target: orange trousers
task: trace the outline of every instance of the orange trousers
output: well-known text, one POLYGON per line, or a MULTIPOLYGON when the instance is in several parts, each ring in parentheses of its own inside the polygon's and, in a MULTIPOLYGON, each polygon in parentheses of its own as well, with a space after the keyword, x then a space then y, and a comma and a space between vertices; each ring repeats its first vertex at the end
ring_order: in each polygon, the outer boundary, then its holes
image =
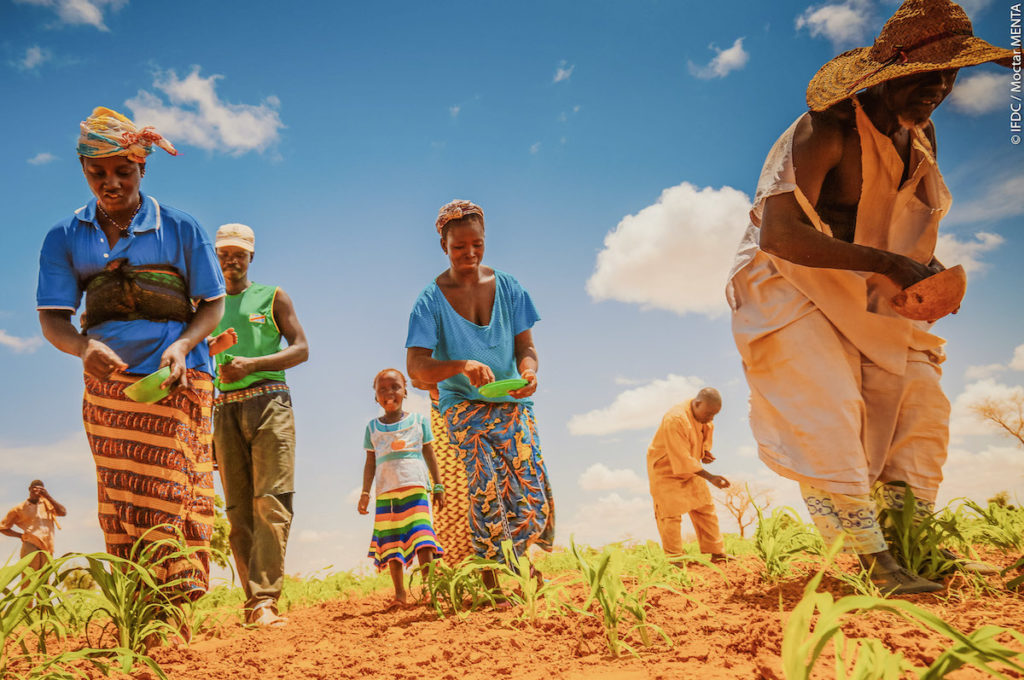
MULTIPOLYGON (((719 554, 724 553, 724 541, 720 531, 716 512, 713 503, 692 509, 689 513, 697 538, 701 553, 712 554, 719 554)), ((656 505, 655 510, 655 517, 663 549, 666 554, 673 555, 683 554, 684 550, 681 532, 681 516, 662 515, 656 505)))

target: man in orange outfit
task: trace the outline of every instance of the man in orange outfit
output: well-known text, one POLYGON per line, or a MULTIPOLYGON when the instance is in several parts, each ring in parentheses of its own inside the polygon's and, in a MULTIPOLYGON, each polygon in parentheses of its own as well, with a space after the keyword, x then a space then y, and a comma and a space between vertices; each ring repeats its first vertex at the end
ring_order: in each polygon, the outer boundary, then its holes
POLYGON ((66 516, 66 509, 49 494, 41 480, 33 480, 29 486, 29 495, 28 499, 10 510, 0 522, 0 534, 20 539, 22 543, 20 553, 21 558, 35 552, 35 556, 28 566, 33 569, 38 570, 44 566, 49 556, 54 553, 54 539, 55 529, 60 527, 56 524, 56 518, 66 516), (21 532, 15 531, 14 526, 21 528, 21 532))
POLYGON ((702 553, 711 553, 713 562, 726 559, 723 540, 707 481, 721 490, 731 485, 726 478, 707 472, 702 466, 715 460, 711 453, 713 425, 712 421, 721 409, 722 403, 719 391, 706 386, 694 398, 675 405, 665 414, 648 450, 647 464, 650 488, 654 503, 655 516, 664 551, 670 555, 682 555, 681 518, 683 514, 689 513, 702 553))

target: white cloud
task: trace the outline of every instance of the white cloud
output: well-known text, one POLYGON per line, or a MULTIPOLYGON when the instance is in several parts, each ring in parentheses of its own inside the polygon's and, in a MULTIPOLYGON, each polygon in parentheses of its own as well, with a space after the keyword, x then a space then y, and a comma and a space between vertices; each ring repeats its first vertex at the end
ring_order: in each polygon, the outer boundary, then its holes
POLYGON ((869 0, 846 0, 845 2, 813 6, 806 9, 795 21, 797 31, 806 28, 812 37, 824 37, 830 40, 836 48, 859 46, 867 43, 871 26, 871 6, 869 0))
POLYGON ((531 155, 536 155, 539 151, 541 147, 541 142, 536 142, 530 146, 529 151, 531 155))
POLYGON ((66 436, 61 440, 46 444, 32 444, 20 446, 10 446, 0 443, 0 478, 23 477, 30 479, 36 477, 46 480, 48 478, 64 478, 77 480, 95 478, 95 468, 84 430, 66 436))
POLYGON ((51 153, 46 152, 42 152, 26 160, 28 163, 34 165, 41 165, 49 163, 57 159, 57 156, 51 153))
POLYGON ((611 542, 629 539, 658 541, 658 535, 650 496, 624 496, 614 492, 591 501, 580 504, 569 518, 559 529, 560 540, 568 543, 570 536, 579 544, 601 546, 611 542))
POLYGON ((37 46, 32 46, 27 48, 25 54, 17 63, 18 68, 28 71, 36 68, 52 58, 50 51, 37 46))
POLYGON ((600 463, 595 463, 589 467, 579 476, 578 483, 580 488, 587 491, 607 491, 619 489, 635 493, 645 493, 648 489, 648 482, 631 469, 611 469, 600 463))
POLYGON ((979 232, 974 235, 973 240, 960 241, 955 236, 948 234, 940 234, 935 249, 935 257, 947 267, 961 264, 967 272, 975 272, 984 270, 987 265, 981 261, 981 254, 994 250, 1004 242, 1003 237, 997 234, 985 232, 979 232))
POLYGON ((337 536, 341 532, 335 531, 325 531, 310 529, 303 529, 298 533, 297 540, 300 543, 306 543, 319 544, 337 536))
POLYGON ((990 4, 991 0, 960 0, 957 4, 961 5, 970 18, 975 19, 976 15, 986 8, 990 4))
POLYGON ((127 4, 127 0, 14 0, 17 2, 50 8, 54 10, 62 23, 69 25, 90 25, 105 32, 109 30, 104 22, 104 13, 106 9, 117 10, 127 4))
POLYGON ((458 116, 461 110, 461 106, 457 105, 449 106, 449 112, 451 117, 454 118, 458 116))
POLYGON ((949 98, 952 108, 967 115, 978 116, 1006 108, 1008 101, 1007 77, 1002 74, 987 72, 979 72, 966 75, 958 80, 949 98))
POLYGON ((1016 173, 1009 173, 1001 178, 992 180, 987 191, 980 197, 962 204, 954 204, 950 214, 942 224, 946 225, 992 221, 1024 214, 1024 203, 1019 199, 1024 193, 1024 174, 1016 173))
POLYGON ((989 446, 985 449, 976 453, 957 447, 951 448, 946 462, 943 468, 943 481, 937 501, 940 507, 957 498, 966 497, 979 502, 983 505, 986 500, 1001 491, 1009 491, 1011 496, 1024 500, 1024 459, 1019 448, 1011 445, 989 446))
POLYGON ((972 411, 973 406, 987 399, 1003 400, 1011 398, 1024 393, 1024 387, 1018 386, 1011 386, 997 382, 992 378, 987 378, 968 384, 964 389, 952 402, 952 410, 950 420, 950 439, 955 442, 961 441, 965 436, 993 434, 995 430, 995 426, 988 423, 972 411))
POLYGON ((996 363, 987 365, 969 366, 965 371, 965 379, 972 381, 976 381, 991 377, 1001 372, 1007 368, 1000 364, 996 363))
POLYGON ((32 353, 42 345, 42 338, 38 337, 23 338, 12 335, 8 333, 4 330, 0 328, 0 346, 4 346, 16 353, 32 353))
POLYGON ((603 250, 598 254, 595 271, 586 284, 586 290, 595 301, 611 299, 640 304, 646 308, 660 308, 683 314, 689 312, 718 316, 728 309, 723 292, 740 238, 747 224, 751 205, 747 195, 730 187, 699 189, 686 181, 662 192, 655 204, 644 208, 635 215, 628 215, 605 237, 603 250))
POLYGON ((1024 371, 1024 344, 1015 347, 1013 356, 1009 365, 1009 368, 1016 371, 1024 371))
POLYGON ((642 386, 621 392, 608 407, 572 416, 568 422, 568 429, 572 435, 605 435, 625 430, 652 428, 657 425, 668 408, 677 403, 693 396, 706 384, 698 378, 670 374, 664 379, 658 379, 642 386))
POLYGON ((278 140, 280 129, 284 127, 277 110, 279 103, 276 97, 268 97, 258 105, 228 103, 220 99, 216 91, 217 80, 223 77, 218 74, 203 78, 197 65, 183 80, 173 70, 157 74, 153 86, 166 95, 171 104, 166 104, 159 96, 141 89, 135 98, 125 101, 138 125, 152 125, 174 143, 191 145, 210 150, 222 150, 237 155, 252 151, 263 151, 278 140))
POLYGON ((700 66, 688 61, 689 72, 694 76, 702 79, 723 78, 732 71, 744 68, 749 58, 749 54, 744 50, 742 45, 744 38, 740 36, 729 49, 723 50, 713 45, 708 46, 715 51, 717 55, 706 65, 700 66))
POLYGON ((562 60, 556 69, 556 71, 552 82, 556 83, 567 80, 570 78, 576 66, 568 64, 566 60, 562 60))

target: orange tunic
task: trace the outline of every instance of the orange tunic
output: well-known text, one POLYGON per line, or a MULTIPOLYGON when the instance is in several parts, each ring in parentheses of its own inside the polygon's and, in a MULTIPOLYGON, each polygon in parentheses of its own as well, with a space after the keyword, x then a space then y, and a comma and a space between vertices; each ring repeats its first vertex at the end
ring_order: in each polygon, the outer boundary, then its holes
POLYGON ((15 525, 22 529, 25 535, 24 541, 31 544, 36 548, 52 554, 54 550, 54 539, 56 524, 56 511, 46 499, 41 499, 36 503, 26 500, 11 509, 0 523, 0 529, 9 529, 15 525))
POLYGON ((665 415, 648 449, 647 464, 650 489, 656 507, 663 515, 682 515, 696 508, 709 505, 713 502, 706 481, 696 474, 702 470, 701 458, 705 451, 710 451, 712 444, 713 425, 700 423, 694 418, 691 407, 692 400, 687 400, 672 407, 665 415))

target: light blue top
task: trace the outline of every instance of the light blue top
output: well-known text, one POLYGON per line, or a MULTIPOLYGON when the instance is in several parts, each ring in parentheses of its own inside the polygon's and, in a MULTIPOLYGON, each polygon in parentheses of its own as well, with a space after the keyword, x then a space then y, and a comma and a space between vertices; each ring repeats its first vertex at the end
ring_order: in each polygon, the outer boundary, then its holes
MULTIPOLYGON (((481 326, 467 320, 455 311, 434 280, 420 294, 410 315, 406 347, 420 347, 432 350, 432 357, 440 361, 472 359, 488 365, 495 375, 496 380, 519 378, 514 349, 515 336, 531 328, 540 318, 528 293, 513 276, 495 269, 496 291, 489 325, 481 326)), ((490 398, 482 396, 464 374, 460 373, 439 383, 439 409, 443 412, 461 401, 518 402, 533 405, 530 399, 515 399, 509 396, 490 398)))
POLYGON ((367 451, 374 452, 376 464, 375 474, 376 480, 375 488, 377 494, 412 486, 431 488, 428 472, 422 453, 423 445, 433 441, 433 436, 428 419, 417 413, 410 413, 395 423, 384 423, 378 418, 368 422, 364 438, 364 447, 367 451))
MULTIPOLYGON (((57 309, 75 312, 80 305, 86 281, 113 260, 126 257, 130 265, 174 265, 185 278, 189 296, 195 300, 213 300, 225 295, 225 283, 210 239, 191 215, 160 204, 152 197, 144 194, 142 206, 131 222, 128 236, 120 238, 111 249, 96 218, 97 200, 93 200, 56 225, 47 233, 41 250, 37 294, 37 309, 57 309)), ((129 365, 128 373, 147 374, 157 370, 163 351, 182 334, 186 324, 176 321, 156 322, 145 320, 110 320, 88 329, 87 335, 104 343, 129 365)), ((215 371, 205 338, 187 355, 187 367, 199 369, 213 375, 215 371)))

